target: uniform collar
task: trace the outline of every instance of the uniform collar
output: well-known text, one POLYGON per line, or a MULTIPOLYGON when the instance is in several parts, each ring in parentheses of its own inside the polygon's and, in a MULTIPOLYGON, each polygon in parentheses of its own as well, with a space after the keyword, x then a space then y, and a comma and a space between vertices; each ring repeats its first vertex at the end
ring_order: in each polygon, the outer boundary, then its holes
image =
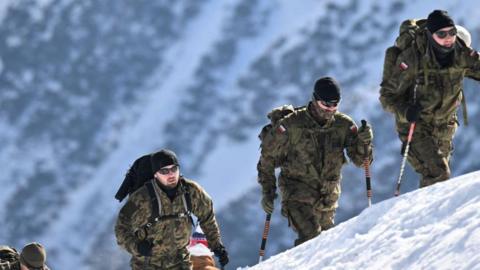
POLYGON ((158 189, 157 190, 164 194, 172 201, 174 201, 175 198, 180 195, 183 194, 182 181, 182 176, 180 176, 177 186, 171 189, 167 189, 156 180, 154 182, 156 185, 158 189))

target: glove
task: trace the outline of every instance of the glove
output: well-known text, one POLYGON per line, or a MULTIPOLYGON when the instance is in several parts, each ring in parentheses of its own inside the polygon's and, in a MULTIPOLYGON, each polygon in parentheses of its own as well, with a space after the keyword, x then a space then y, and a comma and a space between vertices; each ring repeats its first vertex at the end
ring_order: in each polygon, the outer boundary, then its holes
POLYGON ((277 195, 274 190, 271 192, 264 192, 262 197, 261 204, 263 209, 267 214, 271 214, 273 212, 274 208, 274 201, 277 196, 277 195))
POLYGON ((367 125, 362 125, 359 130, 357 135, 360 142, 361 142, 364 144, 369 144, 372 142, 373 138, 373 134, 372 129, 370 125, 366 124, 367 125))
POLYGON ((151 256, 153 245, 153 243, 148 240, 144 239, 146 240, 142 240, 136 244, 136 248, 138 253, 142 256, 151 256))
POLYGON ((222 245, 220 245, 220 246, 213 250, 213 251, 215 255, 218 259, 220 264, 222 267, 228 264, 229 260, 228 254, 224 246, 222 245))
POLYGON ((418 103, 414 103, 416 104, 411 105, 406 109, 405 116, 408 122, 412 123, 417 121, 419 117, 420 113, 420 112, 422 109, 422 108, 418 103))

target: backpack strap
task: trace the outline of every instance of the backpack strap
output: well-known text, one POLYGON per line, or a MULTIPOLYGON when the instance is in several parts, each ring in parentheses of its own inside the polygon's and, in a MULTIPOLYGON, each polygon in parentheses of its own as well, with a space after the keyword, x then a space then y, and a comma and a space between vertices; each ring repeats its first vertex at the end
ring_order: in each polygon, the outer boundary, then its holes
POLYGON ((161 201, 158 196, 159 196, 154 185, 154 181, 149 181, 145 184, 150 198, 151 206, 152 211, 147 223, 145 226, 146 229, 150 228, 155 223, 166 220, 183 218, 188 217, 192 225, 194 224, 191 211, 192 207, 190 194, 186 186, 181 179, 180 187, 183 191, 182 201, 183 201, 185 212, 181 213, 166 215, 161 215, 161 211, 162 207, 161 205, 161 201))
MULTIPOLYGON (((468 114, 467 109, 466 98, 463 86, 461 90, 462 98, 462 107, 463 121, 465 126, 468 126, 468 114)), ((462 78, 466 77, 465 76, 466 70, 464 69, 462 73, 462 78)))
POLYGON ((160 216, 161 206, 161 202, 157 197, 157 193, 156 195, 154 184, 153 186, 153 181, 149 181, 145 184, 150 198, 151 206, 151 210, 152 208, 151 214, 148 220, 147 227, 149 227, 156 222, 159 216, 160 216))
POLYGON ((468 115, 467 108, 466 99, 463 87, 461 91, 462 93, 462 109, 463 119, 465 126, 468 126, 468 115))
POLYGON ((190 194, 189 189, 184 182, 183 178, 182 181, 182 188, 184 192, 183 193, 184 196, 182 198, 186 212, 192 225, 194 225, 194 221, 192 215, 192 207, 191 198, 190 194))

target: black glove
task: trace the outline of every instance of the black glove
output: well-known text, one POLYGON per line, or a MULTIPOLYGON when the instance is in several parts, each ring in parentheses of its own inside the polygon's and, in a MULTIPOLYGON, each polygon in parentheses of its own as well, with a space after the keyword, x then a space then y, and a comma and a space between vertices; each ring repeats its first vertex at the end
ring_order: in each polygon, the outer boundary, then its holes
POLYGON ((220 264, 222 267, 228 264, 229 260, 228 254, 224 246, 222 245, 220 245, 220 246, 213 250, 213 251, 215 255, 218 259, 220 264))
POLYGON ((422 109, 422 108, 418 103, 414 103, 416 104, 411 105, 406 109, 405 116, 408 122, 412 123, 417 121, 419 117, 420 113, 420 112, 422 109))
POLYGON ((153 243, 148 240, 144 239, 146 240, 141 240, 141 241, 136 243, 136 248, 138 253, 142 256, 150 256, 152 255, 152 251, 153 243))
POLYGON ((274 201, 277 196, 277 195, 274 190, 269 192, 264 192, 262 197, 261 204, 263 209, 267 214, 271 214, 273 212, 274 208, 274 201))

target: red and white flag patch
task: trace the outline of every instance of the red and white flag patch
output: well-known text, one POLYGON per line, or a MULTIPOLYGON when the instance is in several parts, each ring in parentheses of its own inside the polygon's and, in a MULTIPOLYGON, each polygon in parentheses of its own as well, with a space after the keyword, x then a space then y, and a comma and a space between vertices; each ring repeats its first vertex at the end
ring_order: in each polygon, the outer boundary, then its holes
POLYGON ((405 62, 401 62, 399 66, 399 68, 403 71, 407 70, 409 67, 405 62))
POLYGON ((286 129, 283 125, 279 125, 276 130, 278 134, 283 134, 286 130, 286 129))
POLYGON ((350 128, 351 132, 355 134, 356 134, 358 130, 356 125, 352 125, 350 128))

